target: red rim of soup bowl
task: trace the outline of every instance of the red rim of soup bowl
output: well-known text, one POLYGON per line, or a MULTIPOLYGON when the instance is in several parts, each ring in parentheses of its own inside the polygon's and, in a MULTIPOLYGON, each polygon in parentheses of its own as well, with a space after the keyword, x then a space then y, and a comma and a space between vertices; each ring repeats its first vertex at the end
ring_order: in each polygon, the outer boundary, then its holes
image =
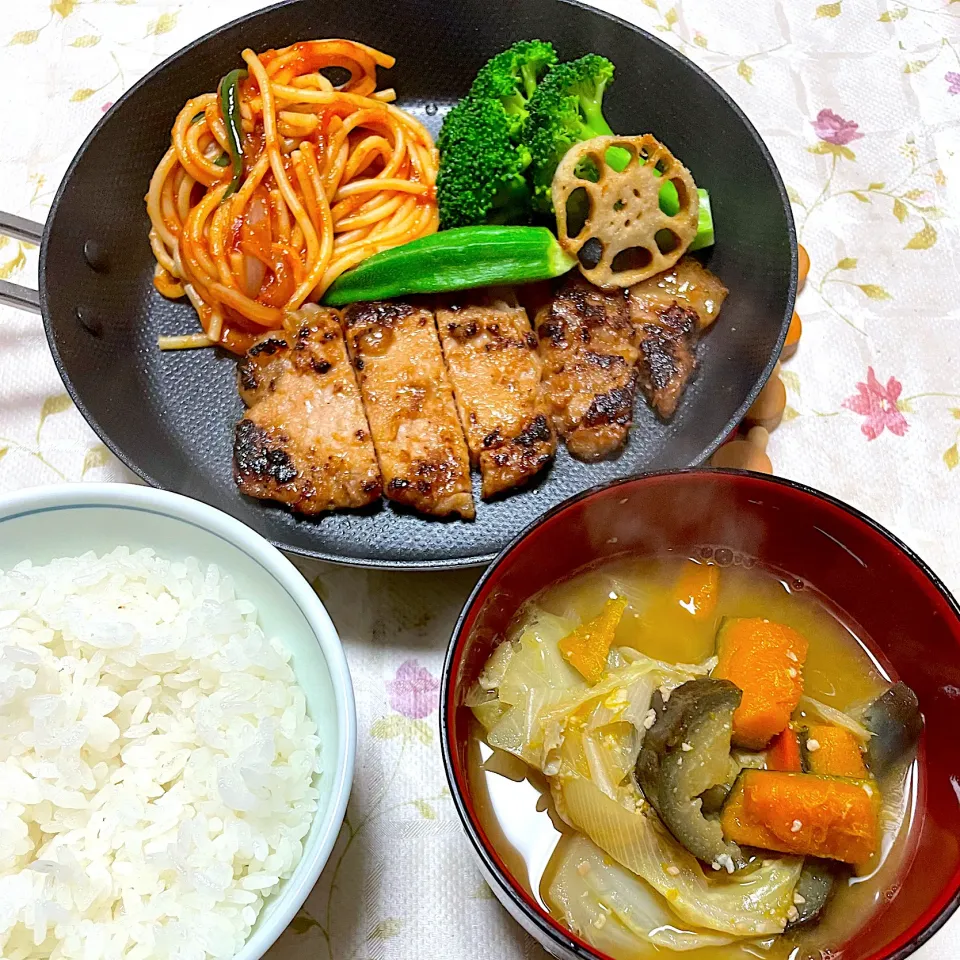
POLYGON ((664 555, 673 549, 681 556, 702 545, 727 546, 762 529, 764 548, 752 552, 760 563, 803 578, 858 625, 904 681, 916 690, 927 722, 918 757, 920 784, 908 856, 880 907, 836 951, 836 960, 904 960, 941 928, 960 905, 960 737, 951 739, 949 719, 960 719, 960 606, 936 575, 912 550, 879 524, 846 503, 796 482, 741 471, 697 469, 654 473, 593 488, 549 510, 509 544, 481 577, 460 614, 444 665, 440 709, 441 739, 446 774, 456 809, 482 869, 504 907, 545 946, 563 949, 571 956, 609 960, 550 915, 517 882, 481 827, 470 793, 464 752, 467 736, 462 694, 479 672, 493 643, 523 602, 543 587, 597 562, 629 554, 664 555), (664 537, 663 526, 672 525, 667 549, 651 549, 654 537, 664 537), (645 501, 656 517, 639 517, 630 510, 645 501), (795 533, 804 526, 814 538, 805 543, 795 533), (892 933, 884 944, 872 943, 888 927, 892 933), (813 572, 796 569, 804 555, 813 572), (880 605, 869 603, 874 593, 884 600, 880 605), (867 625, 879 616, 880 630, 867 625), (835 578, 854 577, 852 584, 835 578))

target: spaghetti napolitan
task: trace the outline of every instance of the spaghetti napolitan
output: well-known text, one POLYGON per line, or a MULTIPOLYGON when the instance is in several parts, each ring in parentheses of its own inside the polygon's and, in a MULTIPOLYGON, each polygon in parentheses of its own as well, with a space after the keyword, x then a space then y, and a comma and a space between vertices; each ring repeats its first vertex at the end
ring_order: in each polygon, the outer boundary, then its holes
POLYGON ((178 348, 219 344, 236 353, 244 353, 265 330, 282 328, 285 314, 317 300, 340 274, 376 253, 437 231, 438 221, 435 187, 438 159, 430 134, 419 122, 392 104, 393 90, 376 90, 376 66, 391 67, 395 59, 360 43, 344 40, 315 40, 264 53, 243 50, 247 76, 228 75, 231 109, 224 113, 224 89, 188 100, 174 123, 171 146, 154 172, 146 199, 152 226, 149 238, 157 261, 153 284, 162 295, 173 298, 186 295, 198 312, 204 333, 161 339, 161 347, 178 348), (337 87, 320 70, 333 67, 349 71, 349 79, 337 87), (242 158, 231 148, 239 141, 242 158))

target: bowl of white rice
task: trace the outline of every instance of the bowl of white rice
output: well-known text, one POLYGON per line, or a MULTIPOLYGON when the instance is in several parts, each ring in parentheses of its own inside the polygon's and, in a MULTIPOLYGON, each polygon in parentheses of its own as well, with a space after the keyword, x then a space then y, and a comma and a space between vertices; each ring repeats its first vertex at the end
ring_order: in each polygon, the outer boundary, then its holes
POLYGON ((356 715, 349 670, 335 629, 315 592, 285 556, 242 523, 195 500, 149 488, 117 483, 40 488, 0 498, 0 958, 104 959, 259 960, 291 921, 319 877, 337 838, 351 787, 356 747, 356 715))

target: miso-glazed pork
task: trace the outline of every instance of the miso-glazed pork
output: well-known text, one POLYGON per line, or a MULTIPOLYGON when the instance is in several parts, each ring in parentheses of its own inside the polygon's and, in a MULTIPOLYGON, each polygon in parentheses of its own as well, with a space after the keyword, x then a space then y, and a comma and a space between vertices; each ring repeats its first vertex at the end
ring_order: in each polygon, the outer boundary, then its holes
POLYGON ((637 329, 639 356, 637 363, 638 382, 643 395, 660 416, 667 419, 673 415, 696 366, 695 348, 699 336, 715 319, 728 292, 722 283, 693 257, 685 256, 672 269, 635 285, 629 291, 630 314, 637 329))
POLYGON ((518 305, 511 291, 476 292, 451 300, 437 309, 437 326, 460 417, 473 463, 479 466, 482 478, 482 494, 486 498, 523 484, 546 468, 554 455, 556 439, 539 394, 542 366, 537 340, 525 310, 518 305))
POLYGON ((631 424, 636 381, 637 332, 631 320, 625 290, 607 291, 591 285, 578 275, 567 279, 553 297, 537 314, 536 323, 540 354, 544 366, 541 393, 555 430, 564 438, 571 453, 582 460, 598 460, 616 453, 624 444, 631 424))
POLYGON ((302 323, 296 333, 272 332, 261 338, 238 364, 239 393, 249 408, 235 428, 234 473, 240 490, 250 496, 281 501, 300 513, 313 514, 333 509, 364 507, 381 497, 380 474, 353 369, 348 358, 337 314, 330 310, 314 308, 302 311, 302 323))
POLYGON ((348 349, 355 368, 383 480, 384 496, 426 514, 441 516, 457 514, 466 519, 476 515, 471 489, 469 457, 442 354, 432 311, 406 303, 378 301, 351 305, 344 311, 343 322, 348 349))
POLYGON ((341 313, 313 305, 303 308, 299 328, 287 318, 287 329, 263 335, 239 362, 239 386, 248 410, 235 429, 234 468, 239 489, 247 495, 279 501, 304 514, 368 505, 382 496, 429 516, 475 516, 470 469, 478 468, 485 500, 525 485, 549 467, 560 435, 575 458, 593 462, 619 453, 629 434, 637 388, 661 418, 672 417, 696 368, 697 337, 715 320, 727 294, 725 286, 696 259, 684 256, 673 268, 627 289, 601 289, 575 272, 537 299, 534 325, 512 288, 494 288, 443 295, 434 312, 421 302, 381 301, 354 304, 341 313))
POLYGON ((691 310, 697 315, 700 331, 705 330, 716 319, 729 291, 720 280, 694 257, 688 255, 681 258, 673 268, 631 287, 629 291, 631 306, 635 316, 650 316, 675 303, 680 306, 691 310))

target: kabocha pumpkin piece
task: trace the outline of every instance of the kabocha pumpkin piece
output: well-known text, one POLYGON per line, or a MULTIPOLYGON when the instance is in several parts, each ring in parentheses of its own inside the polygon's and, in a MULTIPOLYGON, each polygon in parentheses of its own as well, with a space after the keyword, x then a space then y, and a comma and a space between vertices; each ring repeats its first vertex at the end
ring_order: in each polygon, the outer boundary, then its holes
POLYGON ((719 598, 720 568, 714 564, 689 560, 684 563, 683 569, 673 589, 673 598, 696 620, 706 620, 714 614, 719 598))
POLYGON ((624 597, 609 598, 603 610, 597 617, 581 625, 558 643, 561 654, 589 683, 594 684, 600 680, 605 670, 607 657, 619 623, 628 602, 624 597))
POLYGON ((663 590, 654 591, 638 608, 638 617, 627 616, 624 636, 632 647, 647 655, 655 657, 667 657, 678 662, 694 663, 701 662, 715 653, 716 631, 720 618, 716 611, 720 588, 720 566, 688 559, 682 561, 677 572, 672 574, 669 585, 665 584, 663 590))
POLYGON ((879 821, 881 794, 874 781, 824 777, 804 773, 746 770, 741 773, 721 813, 723 836, 734 843, 785 853, 817 857, 855 864, 866 864, 877 850, 880 836, 879 821))
POLYGON ((786 728, 803 692, 803 666, 807 656, 808 646, 806 639, 790 627, 760 618, 730 619, 723 620, 718 635, 718 663, 713 673, 714 677, 729 680, 743 691, 743 698, 733 718, 733 743, 749 749, 762 749, 778 734, 786 728))
POLYGON ((813 725, 802 732, 800 739, 800 748, 803 755, 805 769, 809 772, 820 775, 864 779, 869 776, 857 741, 853 734, 843 728, 827 725, 813 725))
POLYGON ((797 733, 789 726, 775 737, 771 743, 767 753, 767 769, 785 772, 803 772, 803 767, 800 743, 797 733))
POLYGON ((551 190, 557 217, 559 241, 566 252, 578 258, 583 276, 600 287, 627 287, 673 267, 697 235, 699 202, 696 186, 688 170, 655 138, 649 134, 636 137, 597 137, 570 148, 557 168, 551 190), (677 212, 671 216, 662 211, 659 199, 660 190, 669 181, 677 191, 677 212), (621 170, 614 170, 606 161, 609 148, 618 148, 630 154, 630 162, 621 170))
POLYGON ((719 822, 703 817, 701 794, 727 779, 730 763, 730 741, 733 712, 740 702, 741 692, 731 683, 709 677, 685 682, 672 691, 666 701, 660 691, 655 692, 652 703, 655 721, 644 736, 636 766, 636 778, 645 798, 655 809, 670 832, 695 857, 731 871, 745 862, 738 845, 724 840, 719 822))

